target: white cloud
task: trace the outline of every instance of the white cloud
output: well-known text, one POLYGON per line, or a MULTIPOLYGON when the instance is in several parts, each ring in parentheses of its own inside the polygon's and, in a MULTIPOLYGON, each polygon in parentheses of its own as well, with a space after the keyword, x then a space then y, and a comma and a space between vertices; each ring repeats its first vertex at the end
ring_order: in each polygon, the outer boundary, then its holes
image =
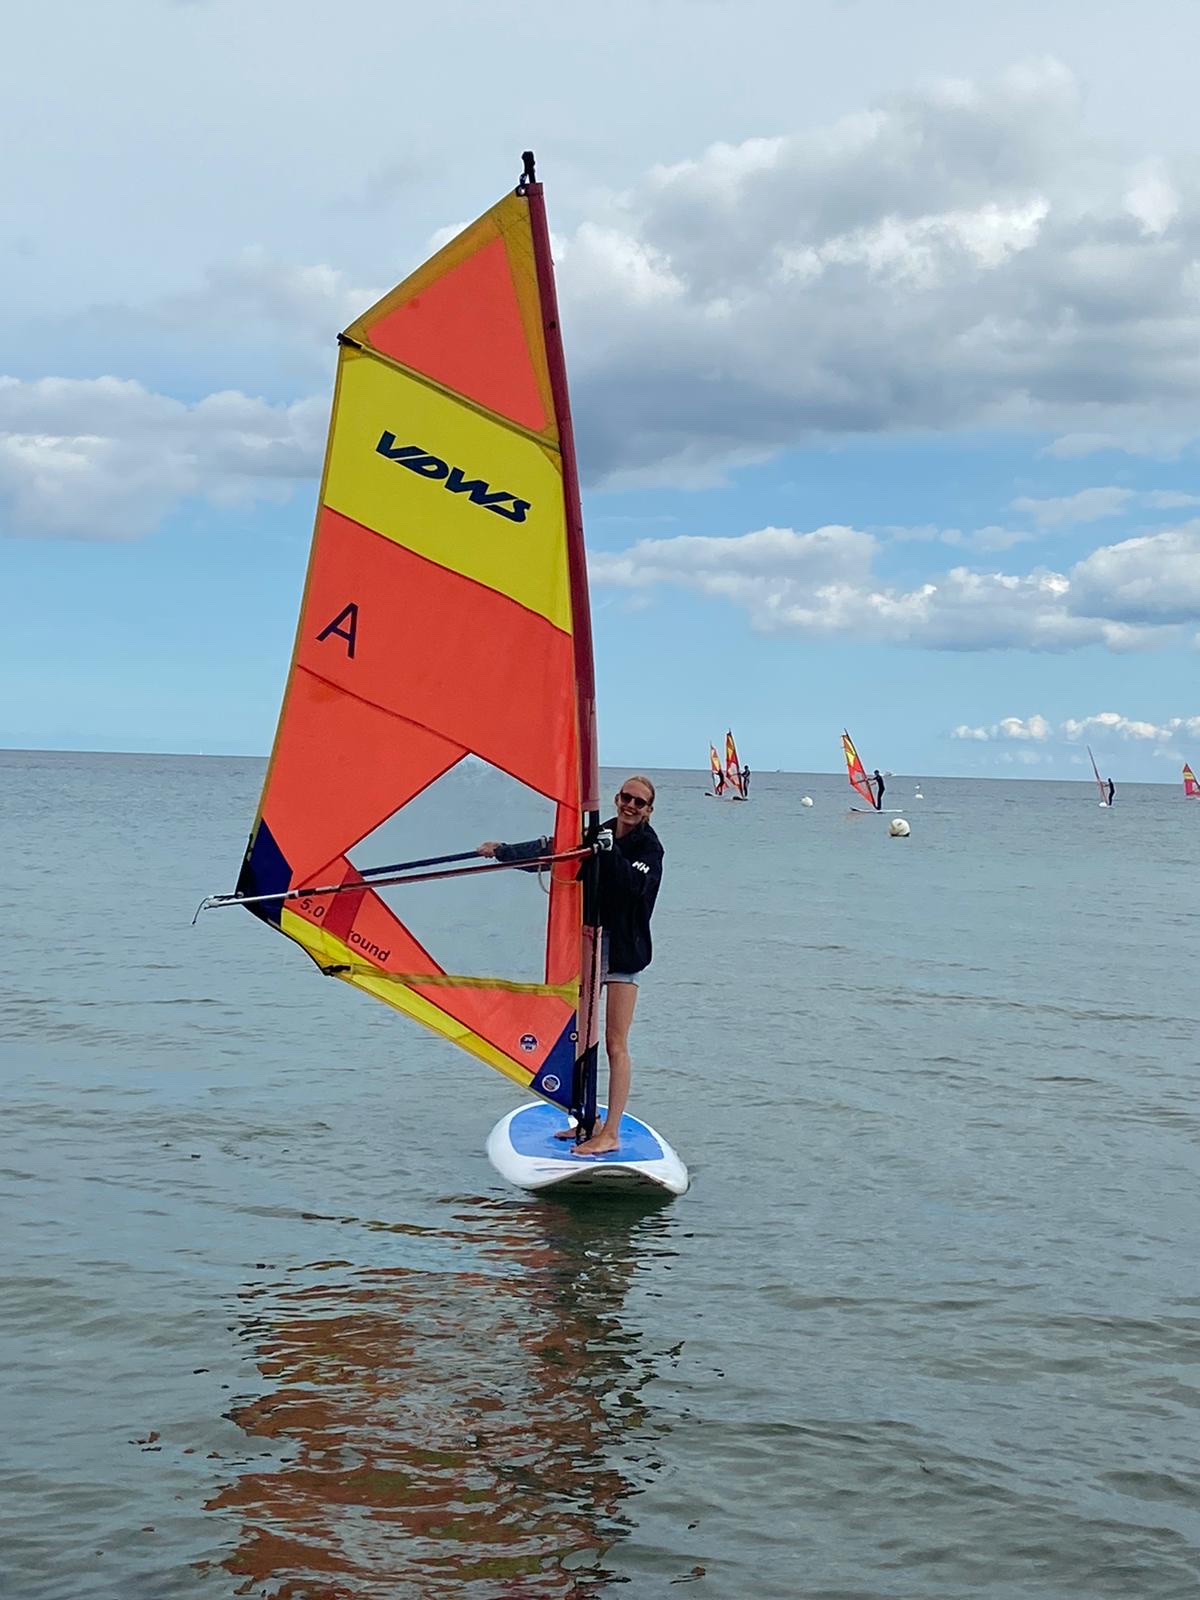
POLYGON ((990 525, 968 532, 955 528, 942 528, 932 524, 915 526, 891 525, 874 526, 868 530, 879 537, 899 543, 941 543, 954 548, 973 550, 982 553, 999 553, 1023 543, 1032 542, 1036 535, 1026 530, 1013 530, 997 525, 990 525))
POLYGON ((218 325, 228 331, 241 327, 251 332, 265 324, 275 327, 289 338, 327 347, 336 333, 381 296, 383 288, 353 284, 343 272, 324 264, 299 266, 280 261, 261 248, 248 248, 231 262, 209 266, 199 289, 161 299, 148 314, 165 325, 209 328, 218 325))
MULTIPOLYGON (((663 583, 729 599, 747 611, 755 625, 768 630, 776 627, 780 606, 808 594, 830 597, 867 586, 875 544, 870 535, 844 526, 827 526, 805 534, 772 526, 735 538, 685 536, 642 540, 625 552, 596 552, 589 558, 589 573, 593 583, 643 591, 663 583)), ((824 632, 837 632, 836 622, 821 623, 814 615, 814 629, 824 632)))
POLYGON ((1009 529, 996 525, 990 525, 974 531, 958 542, 971 549, 984 553, 999 553, 1031 541, 1034 536, 1026 531, 1009 529))
POLYGON ((562 240, 556 250, 557 273, 572 278, 575 293, 588 298, 599 297, 617 301, 624 310, 654 307, 683 298, 685 287, 662 252, 615 228, 584 222, 572 238, 562 240))
MULTIPOLYGON (((1180 736, 1193 740, 1200 738, 1200 715, 1170 717, 1158 722, 1127 717, 1120 713, 1107 711, 1076 718, 1067 718, 1054 727, 1041 715, 1036 713, 1025 719, 1012 715, 989 725, 960 724, 950 731, 950 738, 956 741, 1014 743, 1025 746, 1055 742, 1073 744, 1095 743, 1097 752, 1112 740, 1155 745, 1154 755, 1175 761, 1181 757, 1175 742, 1180 736)), ((1029 760, 1031 753, 1027 750, 1000 759, 1029 760)))
POLYGON ((236 392, 212 394, 192 406, 147 390, 135 382, 110 378, 90 380, 44 379, 29 383, 0 376, 0 534, 120 540, 146 535, 185 498, 199 495, 217 503, 281 499, 296 480, 312 477, 318 466, 328 407, 322 399, 275 407, 236 392))
POLYGON ((1133 490, 1114 486, 1084 489, 1070 496, 1044 499, 1022 497, 1012 501, 1012 509, 1031 515, 1040 526, 1047 527, 1089 522, 1119 514, 1133 498, 1133 490))
POLYGON ((1200 504, 1200 497, 1179 491, 1163 490, 1138 491, 1112 485, 1087 488, 1069 496, 1040 499, 1020 496, 1011 503, 1011 509, 1030 515, 1040 527, 1045 528, 1082 524, 1118 515, 1136 506, 1152 510, 1170 510, 1190 507, 1200 504))
POLYGON ((1146 491, 1139 498, 1144 504, 1153 509, 1179 509, 1200 505, 1200 496, 1176 491, 1156 491, 1146 491))
POLYGON ((1001 738, 1043 742, 1050 737, 1050 726, 1040 714, 1036 714, 1025 720, 1015 717, 1004 718, 999 725, 1001 738))
POLYGON ((1075 431, 1064 434, 1042 449, 1041 454, 1061 459, 1077 459, 1103 452, 1114 452, 1161 461, 1176 461, 1188 448, 1194 437, 1193 433, 1182 427, 1170 425, 1160 420, 1152 424, 1131 419, 1123 427, 1121 432, 1075 431))
POLYGON ((623 552, 596 552, 589 561, 593 583, 646 592, 659 585, 671 585, 726 599, 746 613, 753 627, 762 632, 793 632, 813 637, 855 636, 944 650, 1018 649, 1064 651, 1098 644, 1117 651, 1146 648, 1174 637, 1183 624, 1200 621, 1200 523, 1097 550, 1063 574, 1041 566, 1025 573, 981 572, 961 565, 908 589, 879 580, 873 567, 881 543, 873 534, 840 525, 805 533, 774 527, 739 536, 644 539, 623 552))
POLYGON ((1173 184, 1160 168, 1150 164, 1138 175, 1125 197, 1126 208, 1139 223, 1144 234, 1157 236, 1165 232, 1180 211, 1180 197, 1173 184))
POLYGON ((1069 742, 1087 742, 1089 736, 1099 735, 1117 737, 1127 741, 1150 742, 1163 745, 1168 744, 1180 734, 1192 737, 1200 736, 1200 715, 1167 718, 1160 723, 1146 720, 1128 718, 1116 712, 1102 712, 1078 719, 1067 719, 1061 725, 1061 736, 1069 742))
POLYGON ((1154 535, 1141 536, 1095 550, 1072 570, 1071 608, 1080 614, 1101 615, 1136 626, 1186 623, 1200 618, 1200 520, 1154 535))
POLYGON ((1009 716, 992 725, 975 727, 961 724, 951 732, 951 739, 984 742, 1000 740, 1044 742, 1050 738, 1052 733, 1051 726, 1043 716, 1036 713, 1027 719, 1009 716))

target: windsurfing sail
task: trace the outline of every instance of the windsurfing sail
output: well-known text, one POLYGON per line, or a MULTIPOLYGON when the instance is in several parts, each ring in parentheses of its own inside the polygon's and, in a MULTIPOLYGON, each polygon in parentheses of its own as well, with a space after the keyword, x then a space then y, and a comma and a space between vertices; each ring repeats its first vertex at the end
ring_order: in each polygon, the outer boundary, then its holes
POLYGON ((844 731, 842 737, 843 750, 848 770, 848 780, 852 788, 874 809, 875 797, 871 783, 866 774, 853 742, 848 732, 844 731))
POLYGON ((1200 798, 1200 784, 1189 765, 1185 763, 1182 770, 1184 790, 1185 797, 1192 798, 1200 798))
POLYGON ((585 552, 565 371, 542 186, 529 153, 516 192, 510 192, 340 334, 338 367, 318 510, 294 651, 263 793, 234 897, 300 946, 324 973, 426 1025, 520 1085, 574 1112, 589 1130, 595 1113, 599 939, 595 936, 595 857, 592 848, 599 826, 595 692, 585 552), (533 878, 493 864, 420 874, 410 869, 475 857, 461 845, 491 835, 511 840, 543 834, 542 895, 533 878), (483 830, 446 842, 446 822, 476 796, 483 830), (491 937, 474 964, 460 949, 476 925, 491 937), (391 863, 385 835, 423 859, 391 863), (454 884, 415 888, 433 876, 454 884))
POLYGON ((1107 788, 1103 779, 1102 779, 1090 747, 1086 747, 1091 762, 1096 782, 1100 793, 1101 803, 1107 805, 1108 801, 1107 788))
POLYGON ((725 743, 725 776, 727 784, 731 787, 737 796, 744 798, 744 790, 741 772, 741 768, 734 739, 731 731, 727 731, 725 743))
POLYGON ((715 746, 710 743, 710 762, 714 794, 721 795, 725 787, 725 779, 720 756, 715 746))

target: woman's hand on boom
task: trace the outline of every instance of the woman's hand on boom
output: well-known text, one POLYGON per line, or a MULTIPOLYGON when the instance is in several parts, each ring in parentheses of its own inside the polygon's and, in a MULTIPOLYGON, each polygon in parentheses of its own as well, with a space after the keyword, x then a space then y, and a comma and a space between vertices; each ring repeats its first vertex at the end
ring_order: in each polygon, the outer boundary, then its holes
POLYGON ((477 854, 486 857, 494 858, 501 845, 501 841, 486 841, 477 846, 477 854))

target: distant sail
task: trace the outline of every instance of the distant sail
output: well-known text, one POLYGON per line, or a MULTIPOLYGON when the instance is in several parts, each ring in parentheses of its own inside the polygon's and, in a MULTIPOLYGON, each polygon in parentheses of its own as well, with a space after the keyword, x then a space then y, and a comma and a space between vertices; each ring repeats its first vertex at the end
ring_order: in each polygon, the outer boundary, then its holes
POLYGON ((710 743, 710 759, 713 787, 713 792, 718 795, 722 793, 726 785, 720 756, 715 746, 710 743))
POLYGON ((1100 794, 1101 803, 1107 805, 1108 801, 1107 787, 1099 772, 1095 759, 1090 747, 1086 747, 1092 765, 1095 778, 1100 794))
POLYGON ((583 537, 543 190, 527 179, 353 323, 341 337, 335 395, 306 587, 276 740, 237 889, 255 914, 299 945, 322 971, 420 1021, 522 1086, 578 1113, 584 1077, 594 1086, 599 946, 585 913, 578 861, 599 823, 592 648, 583 537), (493 866, 475 870, 470 903, 433 937, 422 933, 429 892, 405 887, 385 896, 379 830, 423 816, 444 829, 443 781, 505 790, 561 858, 544 868, 546 892, 493 866), (484 904, 485 885, 512 886, 518 911, 537 909, 521 936, 484 904), (485 923, 493 942, 478 965, 466 940, 485 923))
POLYGON ((1189 765, 1185 763, 1182 770, 1183 781, 1185 797, 1194 798, 1200 798, 1200 784, 1189 765))
POLYGON ((744 798, 744 791, 741 774, 741 768, 733 736, 731 731, 727 731, 725 745, 725 775, 727 783, 731 786, 737 796, 744 798))
POLYGON ((849 782, 853 789, 874 809, 875 797, 871 783, 866 774, 853 742, 848 732, 844 731, 842 736, 843 750, 847 765, 849 782))

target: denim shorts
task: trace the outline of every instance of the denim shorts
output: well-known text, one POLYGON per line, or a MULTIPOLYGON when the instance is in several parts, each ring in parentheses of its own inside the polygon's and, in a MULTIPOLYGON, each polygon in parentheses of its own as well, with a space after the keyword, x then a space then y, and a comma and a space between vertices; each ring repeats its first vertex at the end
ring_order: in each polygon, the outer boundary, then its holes
POLYGON ((602 935, 601 953, 602 969, 602 983, 614 982, 631 984, 637 986, 639 982, 639 975, 619 972, 611 970, 609 964, 609 934, 605 931, 602 935))

